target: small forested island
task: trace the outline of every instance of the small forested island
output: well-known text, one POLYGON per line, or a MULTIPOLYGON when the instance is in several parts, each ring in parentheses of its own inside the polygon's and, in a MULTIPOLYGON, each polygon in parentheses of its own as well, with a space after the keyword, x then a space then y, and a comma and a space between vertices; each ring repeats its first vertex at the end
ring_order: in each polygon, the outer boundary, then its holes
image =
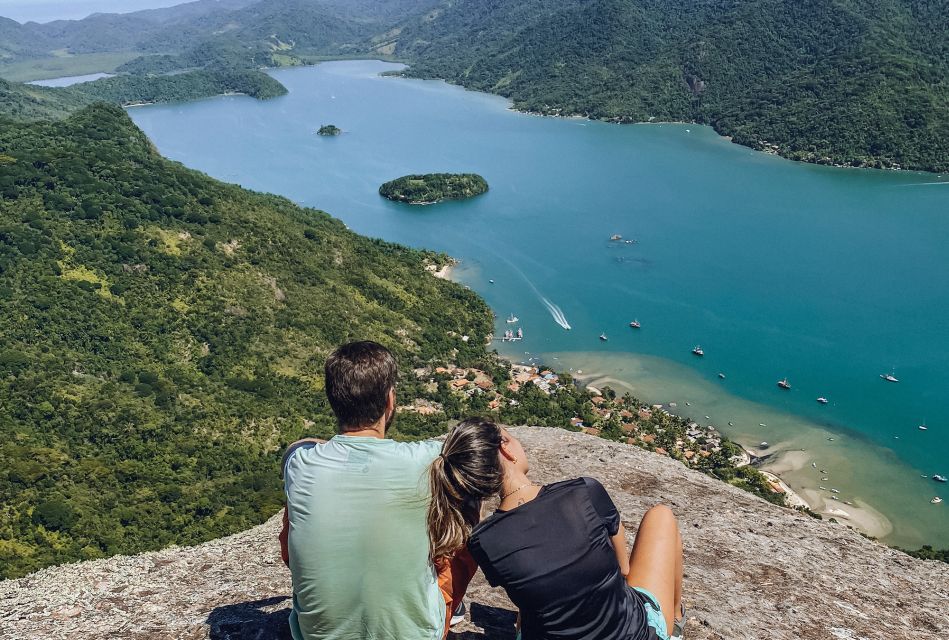
POLYGON ((434 173, 432 174, 417 174, 404 176, 385 183, 378 188, 380 195, 391 200, 413 204, 432 204, 445 200, 470 198, 485 193, 488 189, 488 185, 485 179, 477 174, 466 174, 434 173))
POLYGON ((341 134, 342 130, 332 124, 327 124, 321 126, 317 132, 318 135, 323 136, 337 136, 341 134))

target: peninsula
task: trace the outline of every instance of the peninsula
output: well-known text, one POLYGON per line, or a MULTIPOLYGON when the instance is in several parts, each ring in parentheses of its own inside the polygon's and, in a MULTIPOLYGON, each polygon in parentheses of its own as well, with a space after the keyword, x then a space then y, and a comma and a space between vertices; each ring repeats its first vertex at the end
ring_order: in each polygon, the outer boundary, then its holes
POLYGON ((407 175, 385 183, 379 187, 379 194, 390 200, 415 204, 432 204, 445 200, 470 198, 485 193, 488 189, 488 184, 482 176, 475 174, 434 173, 421 175, 407 175))

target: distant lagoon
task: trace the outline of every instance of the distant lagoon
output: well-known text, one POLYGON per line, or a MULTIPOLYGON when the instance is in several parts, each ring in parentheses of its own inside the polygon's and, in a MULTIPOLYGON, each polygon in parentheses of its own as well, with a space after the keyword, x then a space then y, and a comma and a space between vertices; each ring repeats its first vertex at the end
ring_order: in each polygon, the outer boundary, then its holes
POLYGON ((606 382, 714 426, 751 449, 770 456, 770 465, 816 508, 843 521, 875 521, 890 544, 949 546, 949 489, 927 476, 949 473, 949 271, 949 178, 932 174, 841 169, 796 163, 734 145, 707 128, 686 123, 622 126, 576 119, 543 118, 512 112, 508 100, 438 82, 379 77, 379 72, 399 67, 375 61, 347 61, 271 72, 291 93, 267 102, 231 96, 184 104, 147 106, 129 113, 165 155, 223 180, 282 195, 333 214, 359 233, 446 252, 462 260, 454 276, 480 293, 497 313, 499 336, 510 313, 518 315, 526 339, 498 347, 511 359, 541 361, 599 384, 606 382), (488 179, 490 192, 472 200, 419 208, 386 201, 376 193, 381 183, 404 174, 436 171, 476 172, 488 179), (315 136, 317 127, 332 123, 344 130, 337 138, 315 136), (775 383, 786 376, 793 388, 784 392, 775 383), (887 383, 879 376, 893 372, 901 382, 887 383), (697 343, 706 351, 703 359, 690 354, 697 343), (946 503, 929 504, 940 493, 946 503))
POLYGON ((102 73, 84 74, 83 75, 62 77, 43 80, 31 81, 26 84, 48 87, 56 87, 60 88, 93 81, 104 78, 112 77, 114 74, 102 73))

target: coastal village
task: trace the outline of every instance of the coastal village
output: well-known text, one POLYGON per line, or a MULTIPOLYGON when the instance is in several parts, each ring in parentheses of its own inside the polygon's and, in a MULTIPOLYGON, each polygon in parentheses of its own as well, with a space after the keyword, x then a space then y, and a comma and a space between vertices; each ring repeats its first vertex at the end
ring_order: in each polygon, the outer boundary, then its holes
POLYGON ((422 396, 398 408, 401 413, 412 412, 428 417, 445 415, 445 404, 463 402, 476 414, 481 413, 506 424, 520 424, 522 403, 530 402, 531 393, 570 398, 576 409, 558 423, 556 417, 548 424, 640 447, 680 461, 684 464, 739 484, 750 484, 755 492, 778 504, 786 504, 785 495, 790 491, 777 477, 765 475, 753 468, 751 455, 725 438, 711 425, 703 425, 673 414, 674 403, 667 406, 645 404, 627 394, 620 397, 608 388, 581 387, 570 378, 542 365, 511 364, 509 373, 499 384, 494 376, 483 369, 450 365, 420 367, 413 370, 422 390, 422 396))

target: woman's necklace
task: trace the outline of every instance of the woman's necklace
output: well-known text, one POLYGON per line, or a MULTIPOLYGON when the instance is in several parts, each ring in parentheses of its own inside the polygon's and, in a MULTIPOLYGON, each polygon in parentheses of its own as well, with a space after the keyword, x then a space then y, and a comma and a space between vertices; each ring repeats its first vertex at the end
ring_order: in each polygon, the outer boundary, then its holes
POLYGON ((502 501, 508 497, 529 486, 533 486, 533 482, 529 481, 528 482, 505 494, 503 494, 499 497, 502 501))

